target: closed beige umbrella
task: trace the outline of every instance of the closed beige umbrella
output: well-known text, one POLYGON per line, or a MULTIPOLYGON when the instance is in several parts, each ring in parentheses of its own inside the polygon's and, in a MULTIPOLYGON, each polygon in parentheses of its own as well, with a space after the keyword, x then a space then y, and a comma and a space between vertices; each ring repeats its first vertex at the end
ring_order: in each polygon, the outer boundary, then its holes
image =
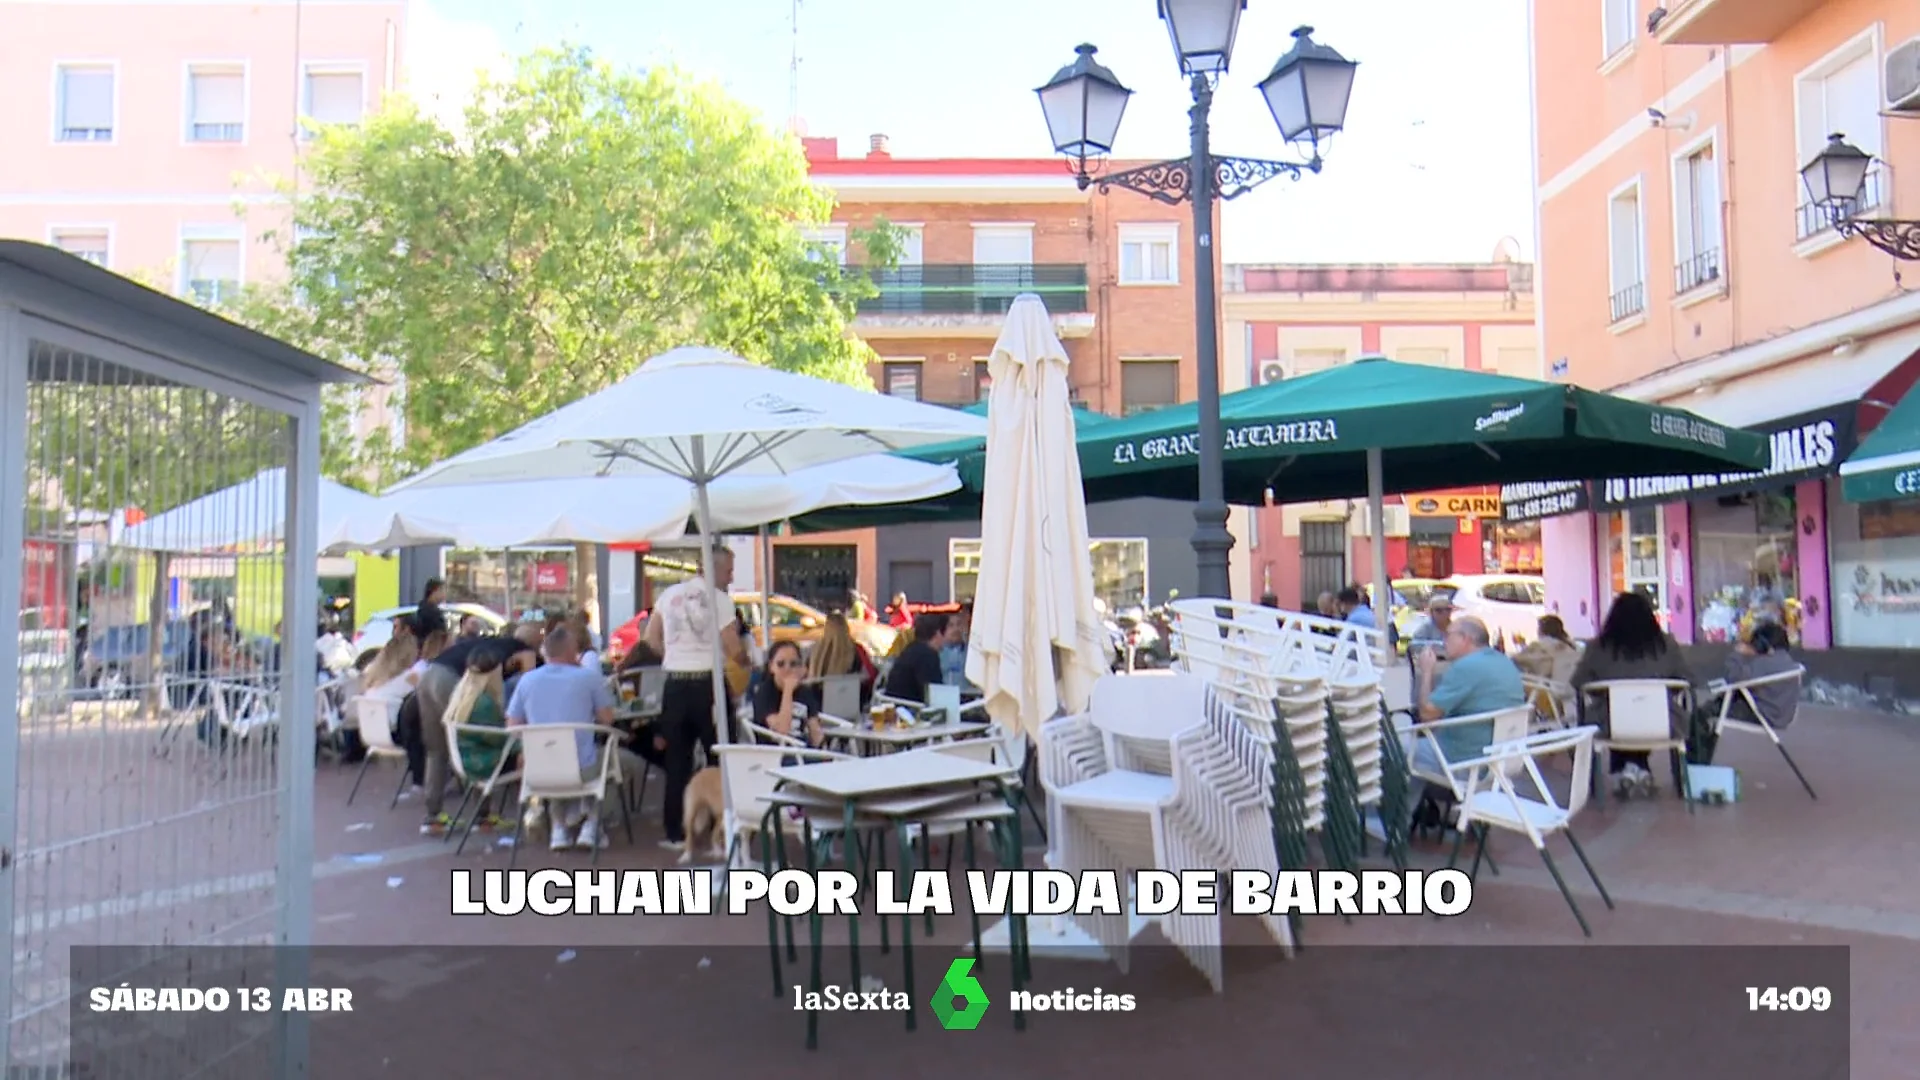
POLYGON ((1009 730, 1032 736, 1063 707, 1071 713, 1086 708, 1094 682, 1106 671, 1106 639, 1096 610, 1086 513, 1067 376, 1069 362, 1041 299, 1029 293, 1014 300, 988 363, 991 382, 981 525, 982 549, 966 667, 967 678, 983 690, 989 716, 1009 730))

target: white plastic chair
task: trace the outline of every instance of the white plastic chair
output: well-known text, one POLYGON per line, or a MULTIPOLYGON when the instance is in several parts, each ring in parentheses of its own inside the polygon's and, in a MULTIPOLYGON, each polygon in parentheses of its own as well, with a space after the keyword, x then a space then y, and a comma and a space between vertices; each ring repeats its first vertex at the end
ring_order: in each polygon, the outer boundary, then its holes
POLYGON ((1800 666, 1790 670, 1733 683, 1715 683, 1713 689, 1720 697, 1721 705, 1715 720, 1714 733, 1716 737, 1725 729, 1765 735, 1772 742, 1810 797, 1817 801, 1817 794, 1782 742, 1778 731, 1753 694, 1753 689, 1792 682, 1798 688, 1804 678, 1806 669, 1800 666), (1732 713, 1736 701, 1743 701, 1751 713, 1751 719, 1732 713))
MULTIPOLYGON (((494 794, 519 782, 520 770, 508 768, 517 740, 519 729, 481 725, 443 723, 447 740, 450 766, 462 790, 462 799, 452 818, 453 827, 446 830, 449 837, 458 826, 470 799, 477 795, 472 816, 467 821, 456 849, 456 855, 461 854, 467 841, 494 794), (466 771, 459 743, 461 734, 483 735, 501 742, 500 755, 491 774, 485 777, 475 778, 466 771)), ((627 825, 631 843, 631 823, 629 819, 627 825)), ((629 809, 623 805, 623 815, 629 809)))
MULTIPOLYGON (((535 798, 547 801, 585 798, 592 802, 589 820, 599 822, 609 788, 619 789, 622 779, 617 729, 591 724, 538 724, 513 727, 521 752, 520 801, 522 805, 535 798), (598 752, 598 769, 590 776, 582 777, 576 736, 587 731, 602 739, 598 752)), ((513 866, 521 840, 523 813, 516 820, 513 851, 508 868, 513 866)), ((629 843, 633 843, 630 817, 625 821, 629 843)), ((597 864, 599 844, 594 845, 592 856, 597 864)))
POLYGON ((353 708, 361 741, 366 752, 346 803, 351 805, 370 765, 379 757, 399 758, 402 764, 399 781, 389 808, 397 806, 400 794, 405 790, 408 773, 405 750, 395 740, 394 729, 401 707, 401 700, 379 694, 363 694, 353 700, 353 708))
MULTIPOLYGON (((773 795, 780 782, 766 771, 791 760, 800 764, 852 760, 851 756, 829 751, 774 745, 730 744, 716 746, 726 796, 728 821, 724 823, 727 866, 732 867, 743 850, 752 853, 751 845, 761 837, 763 819, 768 811, 767 797, 773 795)), ((811 823, 815 834, 836 835, 844 829, 842 819, 821 814, 801 816, 811 823)), ((782 837, 801 836, 801 822, 782 810, 775 814, 782 837)), ((691 846, 682 854, 682 862, 691 862, 691 846)))
POLYGON ((1574 711, 1572 705, 1575 695, 1570 685, 1547 677, 1522 674, 1522 683, 1534 712, 1534 731, 1554 731, 1573 726, 1574 711))
POLYGON ((860 700, 862 681, 859 674, 825 676, 821 681, 821 713, 843 721, 852 722, 861 716, 860 700))
POLYGON ((1671 720, 1674 696, 1683 696, 1691 693, 1689 684, 1680 680, 1654 679, 1602 680, 1585 685, 1581 691, 1589 698, 1606 697, 1609 734, 1593 738, 1594 782, 1599 789, 1600 802, 1605 803, 1605 777, 1611 773, 1610 760, 1613 752, 1654 753, 1664 751, 1669 754, 1677 792, 1692 810, 1684 759, 1686 739, 1673 735, 1671 720))
POLYGON ((1486 845, 1486 829, 1495 828, 1524 835, 1539 853, 1586 937, 1592 938, 1591 930, 1545 844, 1555 833, 1563 834, 1609 909, 1615 906, 1572 832, 1570 823, 1584 806, 1588 793, 1582 778, 1590 766, 1596 727, 1580 727, 1564 731, 1535 733, 1522 738, 1489 746, 1484 757, 1460 764, 1471 769, 1462 803, 1460 825, 1463 832, 1477 825, 1480 829, 1472 873, 1476 872, 1486 845), (1542 760, 1571 752, 1575 766, 1564 805, 1554 796, 1539 767, 1542 760), (1534 790, 1531 795, 1521 795, 1514 779, 1524 772, 1534 790))

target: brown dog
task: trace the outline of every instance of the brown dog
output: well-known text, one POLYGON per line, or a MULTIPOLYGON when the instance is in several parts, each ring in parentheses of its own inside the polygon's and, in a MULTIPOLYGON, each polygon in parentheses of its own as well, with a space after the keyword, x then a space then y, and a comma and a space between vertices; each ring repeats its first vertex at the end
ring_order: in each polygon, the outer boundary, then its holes
POLYGON ((716 767, 708 767, 699 771, 689 782, 684 796, 683 829, 686 843, 679 860, 683 864, 690 863, 697 845, 707 845, 715 858, 726 858, 724 830, 725 808, 721 771, 716 767))

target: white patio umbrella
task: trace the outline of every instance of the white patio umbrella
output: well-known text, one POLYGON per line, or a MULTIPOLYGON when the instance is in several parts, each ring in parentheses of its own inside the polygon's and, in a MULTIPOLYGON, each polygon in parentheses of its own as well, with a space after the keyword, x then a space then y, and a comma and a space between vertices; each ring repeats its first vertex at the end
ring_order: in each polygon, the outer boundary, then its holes
MULTIPOLYGON (((861 456, 985 434, 985 422, 961 411, 912 402, 757 365, 717 349, 695 346, 672 350, 648 361, 631 375, 601 392, 561 408, 489 443, 446 460, 396 487, 391 492, 478 483, 633 476, 677 479, 692 486, 694 511, 703 549, 710 550, 713 536, 724 528, 715 522, 710 489, 722 477, 786 478, 801 470, 861 456)), ((715 641, 715 731, 724 740, 729 732, 723 671, 715 641)), ((705 570, 709 585, 717 587, 710 558, 705 570)))
MULTIPOLYGON (((114 542, 119 546, 141 550, 180 553, 216 552, 236 548, 268 547, 282 543, 287 508, 285 469, 272 467, 247 480, 190 501, 125 528, 114 542)), ((324 552, 342 547, 346 524, 378 501, 374 497, 322 478, 318 487, 318 549, 324 552)), ((404 533, 369 537, 368 548, 395 547, 434 541, 432 536, 411 537, 404 533)))
POLYGON ((1016 298, 988 362, 991 382, 981 523, 982 549, 970 634, 966 676, 983 690, 988 714, 1008 729, 1032 737, 1064 704, 1070 712, 1085 708, 1095 681, 1106 671, 1106 640, 1095 603, 1086 513, 1067 376, 1069 361, 1040 298, 1029 294, 1016 298))
MULTIPOLYGON (((659 476, 619 476, 399 488, 359 505, 345 522, 345 537, 354 546, 375 547, 395 533, 443 537, 442 542, 458 547, 501 548, 563 543, 606 544, 672 540, 686 535, 695 515, 694 486, 683 480, 659 476)), ((713 481, 709 491, 715 531, 731 531, 781 521, 825 508, 910 502, 946 494, 961 487, 956 469, 879 453, 799 470, 787 477, 727 476, 713 481)))
MULTIPOLYGON (((982 547, 966 665, 967 679, 982 688, 989 716, 1018 737, 1038 740, 1039 728, 1065 706, 1070 713, 1086 709, 1094 682, 1107 671, 1106 638, 1095 602, 1086 510, 1067 375, 1069 362, 1041 299, 1028 293, 1015 299, 988 362, 991 384, 981 520, 982 547)), ((1084 948, 1067 919, 1055 918, 1042 938, 1084 948)), ((989 929, 987 939, 996 947, 1010 939, 1005 923, 989 929)))

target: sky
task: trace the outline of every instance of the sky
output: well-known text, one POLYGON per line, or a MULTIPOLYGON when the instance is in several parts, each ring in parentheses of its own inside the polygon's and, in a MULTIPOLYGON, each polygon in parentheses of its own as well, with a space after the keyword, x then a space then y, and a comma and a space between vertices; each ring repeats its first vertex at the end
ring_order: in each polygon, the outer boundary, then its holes
MULTIPOLYGON (((1290 158, 1256 88, 1302 22, 1315 26, 1315 39, 1361 62, 1344 132, 1335 138, 1322 173, 1297 183, 1281 178, 1227 205, 1220 240, 1226 262, 1472 262, 1489 260, 1501 238, 1512 237, 1529 258, 1534 250, 1526 0, 1252 0, 1242 20, 1232 69, 1215 95, 1213 141, 1216 154, 1290 158)), ((843 155, 864 154, 870 134, 887 134, 895 157, 1045 157, 1051 149, 1034 90, 1073 58, 1073 47, 1085 41, 1134 93, 1122 123, 1115 156, 1133 158, 1185 157, 1189 98, 1163 25, 1147 0, 801 0, 798 5, 798 113, 809 135, 839 137, 843 155)), ((781 129, 793 113, 794 0, 416 0, 410 65, 415 93, 444 105, 461 100, 480 68, 499 69, 507 56, 562 43, 588 45, 601 59, 636 67, 670 64, 720 84, 781 129)))

